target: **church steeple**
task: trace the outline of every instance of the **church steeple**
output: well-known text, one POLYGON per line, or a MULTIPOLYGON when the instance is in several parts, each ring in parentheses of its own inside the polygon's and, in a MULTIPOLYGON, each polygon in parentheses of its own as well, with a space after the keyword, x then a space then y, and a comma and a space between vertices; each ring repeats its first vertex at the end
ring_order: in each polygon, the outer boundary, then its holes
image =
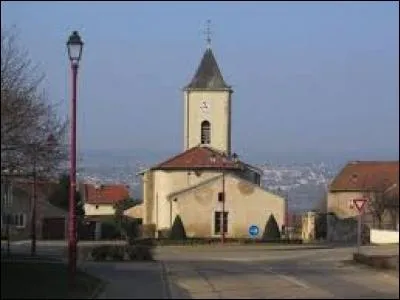
POLYGON ((185 86, 184 91, 184 150, 200 145, 204 145, 228 154, 231 154, 231 96, 233 91, 229 85, 225 82, 211 48, 211 34, 208 21, 208 26, 205 32, 207 47, 193 78, 189 84, 185 86))
POLYGON ((231 88, 224 80, 216 60, 212 51, 210 47, 208 47, 205 52, 203 56, 199 66, 193 78, 190 83, 186 87, 186 89, 194 89, 217 90, 226 90, 231 88))
POLYGON ((230 90, 231 87, 227 85, 224 80, 216 60, 213 53, 211 49, 211 28, 210 30, 211 21, 207 19, 207 26, 204 32, 206 36, 206 42, 207 48, 205 52, 198 68, 193 78, 189 84, 184 88, 187 90, 191 89, 218 90, 230 90))

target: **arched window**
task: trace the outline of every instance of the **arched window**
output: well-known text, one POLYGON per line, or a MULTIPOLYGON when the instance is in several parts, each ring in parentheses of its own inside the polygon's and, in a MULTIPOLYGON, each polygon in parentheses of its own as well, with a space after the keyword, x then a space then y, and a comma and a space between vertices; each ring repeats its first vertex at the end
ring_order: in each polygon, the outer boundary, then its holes
POLYGON ((211 126, 209 121, 206 120, 201 123, 201 144, 210 144, 211 140, 211 126))

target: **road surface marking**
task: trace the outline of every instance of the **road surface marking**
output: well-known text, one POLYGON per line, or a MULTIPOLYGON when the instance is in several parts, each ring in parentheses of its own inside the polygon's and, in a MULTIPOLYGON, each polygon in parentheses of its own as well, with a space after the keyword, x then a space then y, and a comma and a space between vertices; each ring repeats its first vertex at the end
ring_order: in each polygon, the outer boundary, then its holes
POLYGON ((300 281, 294 277, 280 274, 276 273, 275 273, 277 276, 287 281, 292 283, 305 289, 309 289, 310 287, 306 284, 300 281))
POLYGON ((275 275, 284 280, 291 283, 301 287, 305 289, 309 289, 312 288, 305 283, 292 276, 284 275, 274 271, 269 268, 261 268, 265 271, 275 275))

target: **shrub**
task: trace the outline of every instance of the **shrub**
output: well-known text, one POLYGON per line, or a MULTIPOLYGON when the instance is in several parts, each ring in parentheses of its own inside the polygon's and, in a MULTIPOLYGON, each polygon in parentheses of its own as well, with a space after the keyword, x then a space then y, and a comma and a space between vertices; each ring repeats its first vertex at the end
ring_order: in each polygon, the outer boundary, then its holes
POLYGON ((159 230, 158 233, 158 238, 160 239, 164 239, 170 237, 171 233, 171 230, 169 229, 161 229, 163 230, 159 230))
POLYGON ((137 245, 133 246, 126 247, 126 251, 130 260, 133 261, 146 261, 153 260, 153 254, 152 249, 150 246, 144 245, 137 245))
POLYGON ((155 236, 156 227, 155 224, 146 224, 142 225, 142 237, 147 238, 154 238, 155 236))
POLYGON ((93 260, 98 261, 102 261, 106 260, 107 256, 107 255, 109 252, 109 250, 110 246, 100 246, 92 249, 91 255, 93 260))
POLYGON ((111 260, 116 261, 120 261, 124 260, 125 248, 122 246, 112 246, 109 251, 108 256, 111 260))
POLYGON ((186 234, 184 226, 181 219, 179 215, 177 215, 175 219, 170 233, 169 238, 173 240, 182 240, 186 239, 186 234))
POLYGON ((106 221, 101 224, 101 238, 104 239, 115 239, 120 237, 120 231, 116 224, 114 222, 110 221, 106 221))
POLYGON ((263 234, 262 239, 265 241, 273 241, 280 240, 281 235, 280 234, 279 228, 277 223, 275 217, 271 214, 266 224, 263 234))
POLYGON ((118 261, 128 260, 133 261, 144 261, 153 260, 152 246, 144 245, 135 245, 125 246, 123 245, 101 246, 93 248, 91 254, 93 260, 96 261, 107 261, 105 260, 118 261))

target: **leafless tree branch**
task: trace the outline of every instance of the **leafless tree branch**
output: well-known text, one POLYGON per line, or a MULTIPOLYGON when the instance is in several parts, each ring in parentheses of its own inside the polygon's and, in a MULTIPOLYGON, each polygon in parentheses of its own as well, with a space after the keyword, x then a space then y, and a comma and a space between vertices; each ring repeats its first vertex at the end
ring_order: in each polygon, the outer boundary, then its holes
POLYGON ((386 213, 387 213, 393 218, 397 211, 398 216, 399 204, 398 197, 393 193, 387 191, 395 184, 386 173, 380 173, 364 177, 364 183, 363 181, 364 197, 368 197, 368 212, 373 216, 374 225, 381 229, 383 228, 384 223, 388 223, 385 219, 386 213))
POLYGON ((10 29, 1 29, 1 145, 2 149, 1 154, 2 169, 32 169, 34 165, 40 170, 55 170, 66 156, 65 142, 66 122, 60 119, 54 105, 48 99, 46 95, 40 88, 44 75, 39 72, 38 65, 33 64, 25 50, 18 44, 18 35, 15 27, 10 29))

